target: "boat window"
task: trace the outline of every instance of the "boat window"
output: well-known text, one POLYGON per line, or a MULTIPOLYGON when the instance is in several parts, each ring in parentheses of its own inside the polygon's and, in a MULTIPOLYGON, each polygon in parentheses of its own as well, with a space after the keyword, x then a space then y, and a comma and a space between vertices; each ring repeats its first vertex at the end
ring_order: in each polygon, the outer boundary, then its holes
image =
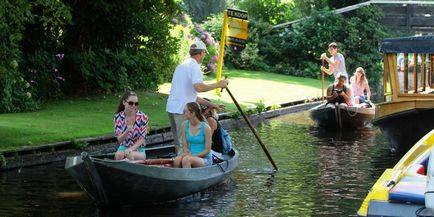
POLYGON ((397 66, 398 80, 399 90, 400 94, 427 94, 434 93, 433 78, 433 67, 434 59, 432 54, 417 54, 413 53, 409 54, 405 53, 401 53, 397 55, 397 66))

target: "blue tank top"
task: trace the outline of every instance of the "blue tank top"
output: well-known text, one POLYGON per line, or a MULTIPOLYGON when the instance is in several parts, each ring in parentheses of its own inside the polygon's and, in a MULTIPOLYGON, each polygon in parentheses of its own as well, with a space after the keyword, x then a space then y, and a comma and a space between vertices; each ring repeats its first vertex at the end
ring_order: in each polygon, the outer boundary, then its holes
MULTIPOLYGON (((198 154, 199 153, 206 149, 205 138, 205 127, 206 123, 205 122, 201 122, 201 125, 199 131, 197 135, 191 135, 189 129, 189 122, 187 119, 185 129, 186 135, 186 139, 189 145, 189 149, 192 155, 198 154)), ((211 152, 209 152, 205 157, 211 157, 211 152)))

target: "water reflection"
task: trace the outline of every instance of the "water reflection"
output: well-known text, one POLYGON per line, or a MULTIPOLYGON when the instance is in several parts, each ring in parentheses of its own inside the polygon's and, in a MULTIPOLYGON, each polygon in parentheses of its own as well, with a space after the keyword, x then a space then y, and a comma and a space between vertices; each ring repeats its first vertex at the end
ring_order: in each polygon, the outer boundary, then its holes
POLYGON ((232 137, 240 152, 240 167, 227 182, 208 190, 174 202, 153 205, 145 204, 139 208, 130 207, 106 210, 95 209, 87 197, 80 196, 80 189, 66 173, 61 163, 0 173, 0 216, 123 216, 127 215, 148 216, 319 216, 354 216, 362 200, 370 187, 386 167, 392 167, 400 157, 390 153, 386 142, 378 129, 370 127, 356 131, 330 132, 314 126, 306 112, 281 117, 260 125, 257 130, 280 170, 276 173, 272 173, 272 167, 258 143, 247 128, 232 131, 232 137))

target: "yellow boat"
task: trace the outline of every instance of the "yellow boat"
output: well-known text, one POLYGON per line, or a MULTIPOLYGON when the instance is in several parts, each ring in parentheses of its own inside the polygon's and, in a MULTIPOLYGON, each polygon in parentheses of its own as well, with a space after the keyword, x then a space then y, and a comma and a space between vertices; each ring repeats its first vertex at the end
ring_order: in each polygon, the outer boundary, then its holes
POLYGON ((386 169, 381 176, 373 186, 363 202, 357 214, 359 216, 418 216, 416 212, 426 212, 422 216, 434 216, 429 210, 424 209, 425 205, 425 189, 427 181, 427 177, 426 173, 428 166, 429 157, 434 143, 434 129, 433 129, 417 142, 400 160, 393 168, 386 169))
POLYGON ((384 53, 384 75, 383 79, 384 99, 384 103, 377 104, 373 124, 379 126, 384 135, 390 142, 392 149, 400 152, 405 153, 424 135, 434 128, 434 55, 434 35, 429 36, 393 38, 384 39, 381 44, 380 50, 384 53))

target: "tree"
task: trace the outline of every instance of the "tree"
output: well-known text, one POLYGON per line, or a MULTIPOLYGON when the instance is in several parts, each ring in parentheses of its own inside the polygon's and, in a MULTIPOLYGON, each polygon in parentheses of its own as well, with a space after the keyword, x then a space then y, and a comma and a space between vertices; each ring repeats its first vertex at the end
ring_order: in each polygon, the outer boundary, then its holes
POLYGON ((199 23, 205 21, 210 15, 220 13, 224 11, 226 7, 226 0, 199 0, 201 1, 195 0, 183 0, 182 4, 181 2, 181 7, 191 16, 194 22, 199 23))

